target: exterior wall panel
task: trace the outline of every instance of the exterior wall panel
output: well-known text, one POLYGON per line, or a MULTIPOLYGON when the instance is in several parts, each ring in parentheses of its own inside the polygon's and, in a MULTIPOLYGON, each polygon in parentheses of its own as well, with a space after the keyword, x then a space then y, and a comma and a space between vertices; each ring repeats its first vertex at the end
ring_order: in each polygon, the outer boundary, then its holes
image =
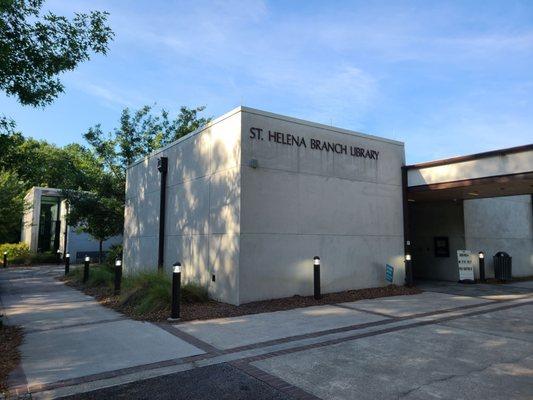
POLYGON ((494 277, 493 255, 500 251, 504 251, 513 257, 513 276, 533 276, 533 237, 532 204, 531 195, 524 195, 483 199, 468 200, 464 202, 465 232, 467 248, 477 252, 483 250, 486 254, 485 268, 487 276, 494 277))
POLYGON ((159 176, 156 167, 158 157, 169 157, 165 244, 165 266, 170 272, 170 265, 177 260, 182 261, 185 280, 205 284, 215 299, 236 304, 257 300, 312 293, 312 257, 320 254, 323 265, 323 292, 331 292, 348 289, 385 285, 385 263, 393 264, 396 268, 395 283, 403 283, 403 230, 401 204, 401 167, 404 163, 403 144, 396 142, 245 108, 240 108, 223 116, 201 131, 191 134, 128 168, 125 251, 124 265, 127 273, 147 269, 156 269, 159 204, 159 176), (269 140, 254 141, 249 138, 249 128, 255 126, 301 136, 308 140, 335 141, 344 146, 355 146, 375 151, 375 159, 285 145, 269 140), (258 162, 257 168, 249 167, 253 159, 258 162))
POLYGON ((129 274, 144 271, 155 271, 157 266, 160 188, 160 175, 157 169, 157 162, 160 157, 168 157, 167 194, 166 204, 164 268, 170 274, 172 264, 177 261, 182 262, 184 281, 195 282, 208 287, 210 295, 215 299, 238 304, 238 287, 240 207, 240 114, 234 111, 214 121, 206 127, 179 140, 129 167, 127 171, 127 182, 125 219, 124 262, 125 273, 129 274))
POLYGON ((401 167, 404 162, 403 144, 391 141, 311 123, 249 110, 243 112, 243 123, 240 284, 240 302, 295 295, 311 295, 313 290, 312 263, 313 256, 320 255, 322 264, 322 291, 329 292, 385 285, 385 264, 395 265, 395 283, 403 283, 403 218, 401 208, 401 167), (379 151, 378 160, 352 156, 348 153, 311 149, 311 138, 329 142, 379 151), (292 135, 305 139, 306 146, 289 145, 269 139, 269 131, 292 135), (250 137, 250 128, 261 128, 263 140, 250 137), (257 168, 249 167, 251 160, 257 160, 257 168))

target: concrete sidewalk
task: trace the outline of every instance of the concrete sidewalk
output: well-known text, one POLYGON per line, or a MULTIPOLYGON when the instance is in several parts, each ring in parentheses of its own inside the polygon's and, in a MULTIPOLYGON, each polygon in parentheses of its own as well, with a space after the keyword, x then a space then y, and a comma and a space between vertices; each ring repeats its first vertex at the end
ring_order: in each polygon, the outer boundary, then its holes
POLYGON ((31 390, 34 399, 51 399, 66 396, 70 399, 222 398, 241 399, 394 399, 530 399, 533 388, 533 283, 527 282, 505 285, 463 285, 440 283, 425 283, 425 293, 409 296, 399 296, 228 318, 158 325, 133 321, 99 305, 91 298, 56 281, 61 269, 41 267, 0 271, 0 291, 2 304, 10 322, 22 325, 26 332, 26 340, 22 347, 22 371, 16 383, 31 390))
POLYGON ((7 323, 23 326, 25 333, 24 342, 20 349, 22 354, 22 374, 13 377, 13 385, 24 391, 25 384, 31 390, 41 388, 45 385, 82 377, 202 354, 202 350, 150 323, 129 320, 117 313, 98 304, 93 298, 73 289, 53 279, 61 274, 61 270, 53 267, 33 267, 31 268, 12 268, 0 271, 0 296, 3 312, 7 317, 7 323))

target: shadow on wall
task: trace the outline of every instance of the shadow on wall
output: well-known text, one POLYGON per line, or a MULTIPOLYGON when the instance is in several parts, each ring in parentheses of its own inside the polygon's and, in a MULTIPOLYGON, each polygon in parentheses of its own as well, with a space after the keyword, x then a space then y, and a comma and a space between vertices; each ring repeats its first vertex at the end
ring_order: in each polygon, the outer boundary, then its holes
POLYGON ((183 276, 185 281, 193 281, 206 286, 210 285, 212 274, 216 274, 216 297, 226 296, 237 291, 238 242, 240 207, 240 135, 223 135, 222 129, 215 133, 212 126, 203 131, 185 138, 129 169, 125 218, 125 238, 124 249, 126 270, 138 271, 156 267, 159 219, 160 174, 157 169, 157 160, 164 155, 170 160, 167 181, 167 202, 165 228, 165 272, 170 273, 172 264, 179 260, 184 265, 183 276))

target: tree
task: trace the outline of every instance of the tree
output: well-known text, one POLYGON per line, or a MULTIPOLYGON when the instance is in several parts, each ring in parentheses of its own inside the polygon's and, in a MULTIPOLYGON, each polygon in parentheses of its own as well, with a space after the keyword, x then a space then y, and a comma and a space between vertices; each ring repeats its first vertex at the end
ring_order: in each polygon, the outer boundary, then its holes
POLYGON ((0 215, 2 219, 0 225, 0 243, 9 243, 18 241, 20 239, 21 223, 21 218, 24 207, 24 196, 25 192, 24 185, 14 173, 5 171, 0 169, 0 215))
POLYGON ((20 233, 21 222, 23 211, 23 199, 27 191, 34 186, 41 186, 65 189, 92 190, 99 187, 103 193, 115 193, 121 182, 116 182, 111 174, 104 172, 103 166, 94 155, 92 151, 78 144, 71 144, 62 148, 47 142, 23 137, 20 133, 16 132, 11 134, 0 134, 0 146, 2 153, 0 160, 0 214, 2 218, 0 225, 0 243, 18 241, 20 233))
POLYGON ((127 166, 157 149, 170 143, 208 123, 210 119, 199 115, 205 107, 199 107, 192 109, 181 107, 177 117, 172 119, 167 111, 163 110, 158 114, 153 114, 151 106, 145 106, 136 111, 132 112, 127 108, 122 111, 119 127, 105 135, 100 125, 90 128, 84 136, 91 147, 94 156, 102 167, 99 175, 89 192, 64 190, 63 194, 70 205, 69 223, 96 238, 100 241, 100 248, 103 241, 112 236, 122 233, 124 221, 125 179, 127 166))
POLYGON ((84 136, 98 157, 108 170, 125 183, 125 169, 136 160, 149 154, 155 150, 164 146, 178 139, 210 122, 211 118, 202 117, 199 115, 206 107, 189 108, 182 106, 176 118, 172 119, 168 111, 162 110, 159 115, 153 113, 151 106, 147 105, 132 113, 127 107, 122 112, 120 119, 119 127, 105 135, 99 124, 89 129, 84 136))
POLYGON ((67 219, 69 225, 76 226, 79 231, 87 233, 99 241, 99 262, 101 263, 103 259, 103 242, 112 237, 122 233, 122 228, 124 223, 123 214, 123 203, 117 199, 101 197, 96 194, 88 192, 70 190, 62 191, 68 199, 69 203, 75 205, 69 209, 69 213, 67 219))
POLYGON ((50 103, 65 89, 59 78, 60 74, 73 69, 80 63, 89 60, 93 52, 106 55, 110 41, 114 35, 111 29, 106 25, 108 13, 95 10, 87 14, 76 13, 72 20, 51 12, 41 15, 41 9, 45 0, 0 0, 0 88, 8 95, 16 96, 23 105, 44 106, 50 103))
POLYGON ((62 148, 44 141, 30 138, 24 138, 19 132, 8 135, 0 134, 0 146, 2 153, 0 160, 0 169, 14 172, 28 189, 33 186, 42 186, 73 189, 89 190, 99 185, 105 186, 108 182, 103 180, 101 171, 103 166, 90 150, 78 144, 71 144, 62 148))

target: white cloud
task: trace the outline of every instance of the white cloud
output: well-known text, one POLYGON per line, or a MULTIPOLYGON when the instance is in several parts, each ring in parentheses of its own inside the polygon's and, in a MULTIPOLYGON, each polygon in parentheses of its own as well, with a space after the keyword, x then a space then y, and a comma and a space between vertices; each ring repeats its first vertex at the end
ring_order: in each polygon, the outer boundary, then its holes
POLYGON ((465 3, 377 3, 299 4, 233 0, 217 1, 157 2, 153 4, 121 2, 77 2, 76 9, 109 9, 111 24, 116 32, 116 39, 106 60, 111 69, 100 74, 89 73, 71 84, 95 97, 107 107, 135 106, 156 101, 169 108, 182 104, 207 104, 209 114, 215 115, 226 111, 239 103, 312 120, 404 140, 409 153, 419 161, 530 141, 533 116, 529 76, 533 60, 533 25, 526 20, 528 14, 518 7, 488 5, 482 9, 465 3))

